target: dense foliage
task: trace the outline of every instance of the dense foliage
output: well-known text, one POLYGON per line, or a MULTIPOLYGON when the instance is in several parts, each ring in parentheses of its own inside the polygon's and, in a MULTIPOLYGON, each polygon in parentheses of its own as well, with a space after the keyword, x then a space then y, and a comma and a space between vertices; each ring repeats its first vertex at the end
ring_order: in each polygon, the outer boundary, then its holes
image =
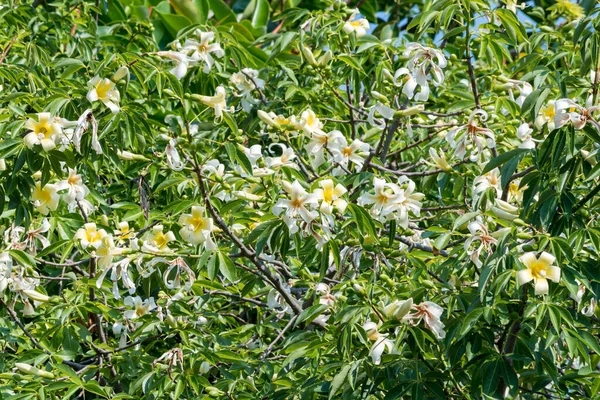
POLYGON ((597 300, 599 290, 600 125, 596 122, 600 73, 600 7, 595 1, 537 0, 524 3, 471 0, 379 1, 156 0, 48 1, 3 1, 0 5, 0 337, 0 392, 5 399, 132 398, 162 399, 341 398, 386 399, 593 398, 600 388, 597 300))

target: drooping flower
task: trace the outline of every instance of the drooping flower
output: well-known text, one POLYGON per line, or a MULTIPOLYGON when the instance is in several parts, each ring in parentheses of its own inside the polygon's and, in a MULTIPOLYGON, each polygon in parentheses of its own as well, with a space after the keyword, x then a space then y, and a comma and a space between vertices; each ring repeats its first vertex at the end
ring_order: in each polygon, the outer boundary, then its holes
POLYGON ((97 76, 96 76, 87 83, 90 89, 87 95, 87 99, 92 103, 99 100, 114 113, 118 113, 119 109, 120 94, 114 82, 107 78, 103 79, 97 76))
POLYGON ((394 84, 397 86, 403 86, 402 92, 411 100, 414 95, 416 101, 427 101, 430 92, 428 80, 429 72, 431 75, 434 86, 440 86, 444 80, 443 68, 447 67, 447 62, 443 53, 439 50, 424 46, 418 43, 409 43, 406 48, 403 54, 404 57, 409 57, 406 67, 398 69, 394 75, 394 84), (415 91, 418 85, 421 91, 415 96, 415 91), (404 76, 403 83, 398 81, 399 78, 404 76))
POLYGON ((422 76, 419 72, 412 71, 404 67, 397 70, 394 75, 394 84, 399 87, 402 86, 402 93, 406 95, 409 100, 415 98, 416 101, 427 101, 430 91, 429 85, 426 76, 422 76), (420 86, 420 91, 415 95, 416 88, 420 86))
POLYGON ((32 194, 31 198, 33 201, 34 206, 41 214, 46 215, 51 211, 54 211, 58 208, 60 197, 57 186, 53 184, 47 184, 43 187, 41 187, 41 183, 37 182, 32 194))
POLYGON ((409 212, 412 212, 415 216, 419 216, 422 205, 421 200, 426 196, 422 193, 415 192, 416 186, 414 182, 405 176, 401 176, 398 181, 398 185, 401 189, 399 196, 395 199, 397 216, 396 219, 399 225, 405 229, 407 229, 409 224, 409 212))
POLYGON ((291 147, 287 147, 285 144, 279 143, 274 143, 269 146, 269 150, 272 151, 273 147, 280 147, 281 151, 281 156, 273 157, 265 157, 265 164, 270 168, 276 168, 285 166, 296 169, 299 167, 293 160, 297 157, 294 151, 291 147))
POLYGON ((82 114, 77 121, 72 137, 72 141, 77 151, 77 152, 81 154, 81 141, 83 134, 89 129, 90 123, 92 127, 91 147, 95 150, 97 154, 103 154, 102 149, 98 139, 98 123, 93 114, 91 109, 87 109, 82 114))
POLYGON ((203 32, 197 29, 195 33, 199 39, 199 41, 189 39, 184 42, 183 51, 188 52, 190 59, 196 62, 202 61, 205 64, 203 70, 205 74, 209 73, 215 63, 213 55, 218 58, 222 58, 225 54, 219 43, 211 43, 214 39, 214 32, 203 32))
POLYGON ((179 223, 182 227, 179 232, 182 238, 189 243, 194 245, 203 244, 207 250, 214 250, 216 246, 212 239, 212 231, 214 230, 213 219, 204 217, 205 209, 200 206, 193 206, 191 214, 182 214, 179 220, 179 223))
POLYGON ((366 35, 367 31, 370 29, 370 25, 367 19, 363 18, 356 18, 359 10, 355 10, 348 20, 344 23, 343 27, 343 31, 347 34, 352 34, 350 33, 355 32, 357 38, 366 35))
POLYGON ((517 138, 523 142, 519 146, 519 148, 530 149, 535 149, 535 142, 532 137, 533 130, 528 126, 530 125, 526 123, 522 123, 517 130, 517 138))
POLYGON ((347 189, 341 184, 334 185, 333 179, 326 179, 319 182, 320 189, 315 189, 314 194, 321 203, 320 210, 323 214, 332 215, 334 207, 341 213, 343 214, 347 206, 347 201, 341 197, 347 192, 347 189))
POLYGON ((394 343, 392 340, 388 339, 386 335, 379 333, 377 324, 369 321, 362 325, 365 331, 368 339, 374 342, 370 350, 369 355, 371 356, 372 360, 375 365, 379 365, 381 362, 381 358, 383 354, 386 349, 392 354, 394 350, 394 343))
POLYGON ((186 54, 182 52, 172 51, 160 51, 155 54, 162 57, 166 57, 172 60, 176 63, 175 67, 169 71, 173 75, 180 81, 186 74, 189 67, 195 65, 196 61, 189 58, 186 54))
POLYGON ((292 234, 298 232, 297 220, 300 218, 309 225, 319 214, 315 211, 310 211, 305 207, 308 205, 317 204, 317 195, 308 193, 307 192, 296 179, 292 185, 286 182, 283 185, 284 190, 289 194, 289 199, 279 199, 273 207, 272 211, 274 215, 278 216, 285 212, 283 218, 289 229, 292 234))
POLYGON ((443 308, 435 303, 428 300, 417 305, 413 305, 412 308, 415 311, 405 316, 404 319, 415 325, 423 321, 426 327, 427 328, 432 331, 437 339, 444 339, 446 335, 444 328, 444 324, 442 323, 440 318, 443 312, 443 308))
POLYGON ((336 299, 330 292, 330 288, 327 284, 323 283, 316 284, 315 293, 318 297, 319 295, 319 304, 321 304, 326 305, 331 307, 331 306, 335 305, 336 299))
POLYGON ((508 82, 513 87, 509 91, 509 96, 511 100, 515 101, 515 103, 521 108, 526 98, 533 92, 533 87, 528 82, 517 80, 509 79, 508 82), (513 93, 513 89, 519 90, 519 96, 515 98, 513 93))
POLYGON ((11 281, 12 265, 12 259, 7 251, 0 253, 0 296, 8 286, 11 281))
POLYGON ((560 281, 561 271, 559 267, 552 265, 555 260, 555 256, 543 251, 537 259, 534 252, 530 252, 522 255, 519 259, 526 268, 517 272, 517 284, 522 285, 533 280, 535 288, 535 294, 540 295, 547 294, 549 290, 548 279, 549 279, 557 283, 560 281))
POLYGON ((496 146, 494 133, 489 128, 480 127, 476 124, 475 117, 480 114, 483 121, 487 120, 488 115, 484 110, 478 109, 471 113, 467 124, 453 128, 446 134, 446 139, 450 145, 454 150, 456 157, 462 159, 466 154, 468 150, 472 150, 469 159, 476 162, 486 146, 489 148, 495 148, 496 146))
POLYGON ((31 118, 28 119, 25 125, 27 129, 31 131, 23 139, 26 146, 30 148, 37 144, 41 145, 45 151, 49 151, 55 148, 60 136, 63 132, 62 127, 60 123, 60 119, 52 117, 50 113, 44 113, 37 113, 38 119, 37 121, 31 118))
POLYGON ((86 223, 83 228, 81 228, 75 233, 74 238, 76 240, 80 240, 81 246, 85 249, 90 246, 97 250, 102 244, 103 240, 107 235, 106 231, 103 229, 98 230, 95 223, 86 223))
POLYGON ((468 225, 468 229, 471 235, 465 242, 464 247, 465 250, 473 262, 477 267, 481 268, 483 264, 480 259, 481 252, 492 253, 492 245, 496 245, 498 243, 497 239, 491 236, 486 226, 481 221, 473 221, 468 225), (472 248, 472 244, 479 241, 479 245, 472 248))
POLYGON ((181 171, 184 167, 186 163, 182 160, 176 147, 176 139, 170 139, 165 149, 165 153, 167 158, 167 163, 170 168, 175 171, 181 171))
POLYGON ((586 108, 569 99, 560 99, 555 102, 555 108, 556 114, 554 117, 554 121, 556 128, 560 128, 570 121, 576 130, 583 129, 588 121, 594 125, 598 130, 600 127, 592 116, 592 114, 600 109, 600 106, 594 106, 586 108))
POLYGON ((135 319, 143 317, 151 311, 157 308, 156 304, 153 297, 143 300, 138 296, 135 297, 129 296, 124 299, 125 306, 133 308, 132 310, 127 310, 124 314, 125 318, 130 319, 135 319))
POLYGON ((132 261, 132 257, 125 257, 121 260, 115 263, 112 262, 114 256, 123 252, 121 250, 114 247, 112 236, 108 236, 103 239, 103 243, 96 252, 99 267, 101 272, 96 281, 96 287, 100 289, 106 276, 109 271, 111 272, 110 278, 113 284, 112 291, 114 298, 117 299, 121 298, 118 287, 118 281, 121 280, 125 288, 131 294, 135 293, 136 287, 129 274, 129 265, 132 261))

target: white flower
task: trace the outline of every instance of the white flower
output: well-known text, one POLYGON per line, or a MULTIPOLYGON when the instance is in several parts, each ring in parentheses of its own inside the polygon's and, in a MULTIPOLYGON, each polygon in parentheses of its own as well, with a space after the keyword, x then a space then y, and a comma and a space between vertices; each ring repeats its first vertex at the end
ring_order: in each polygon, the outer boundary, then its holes
MULTIPOLYGON (((331 151, 334 156, 334 161, 343 167, 347 169, 349 162, 353 162, 358 170, 362 169, 364 163, 364 159, 363 155, 367 155, 370 148, 369 144, 368 144, 356 139, 349 145, 345 137, 341 135, 335 138, 331 146, 331 151)), ((334 175, 340 175, 344 173, 342 168, 338 167, 334 171, 334 175)))
POLYGON ((389 120, 393 118, 395 111, 394 109, 380 103, 376 103, 369 111, 368 118, 368 123, 382 130, 385 129, 386 125, 385 120, 389 120), (382 116, 384 120, 380 120, 376 121, 375 118, 375 112, 377 112, 382 116))
POLYGON ((343 24, 343 30, 346 34, 350 34, 355 31, 356 37, 361 37, 365 35, 370 28, 370 24, 369 24, 368 20, 363 18, 355 19, 358 13, 358 10, 355 10, 348 20, 343 24))
POLYGON ((47 184, 42 188, 40 182, 37 182, 31 196, 34 206, 41 214, 46 215, 51 211, 54 211, 58 208, 60 197, 57 186, 53 184, 47 184))
POLYGON ((315 211, 309 211, 306 207, 306 205, 317 204, 317 196, 314 194, 308 194, 297 180, 291 185, 287 181, 283 185, 284 188, 289 195, 289 199, 279 199, 273 207, 272 211, 274 215, 279 216, 285 211, 283 218, 292 234, 298 232, 297 219, 299 217, 309 225, 319 214, 315 211))
POLYGON ((533 91, 533 87, 528 82, 516 80, 509 79, 508 82, 513 86, 509 91, 509 97, 521 108, 525 100, 533 91), (515 99, 512 89, 517 89, 519 92, 519 96, 515 99))
POLYGON ((72 141, 77 151, 77 152, 81 154, 81 139, 84 132, 88 130, 90 123, 92 127, 92 132, 91 147, 95 150, 97 154, 102 154, 102 149, 98 139, 98 123, 93 114, 91 109, 86 109, 79 118, 76 123, 76 127, 72 136, 72 141))
POLYGON ((497 239, 491 236, 486 226, 479 221, 473 221, 467 226, 471 235, 465 242, 464 247, 465 250, 473 262, 477 267, 481 268, 483 264, 480 260, 480 254, 484 251, 489 254, 492 252, 492 245, 497 245, 497 239), (471 245, 478 241, 480 246, 476 246, 474 250, 471 249, 471 245))
POLYGON ((379 218, 383 222, 387 221, 387 217, 398 209, 398 200, 402 194, 402 190, 398 185, 385 182, 383 179, 377 178, 375 177, 373 181, 375 194, 366 193, 360 196, 358 200, 358 205, 368 205, 372 204, 371 210, 371 214, 379 218))
POLYGON ((264 86, 264 80, 258 78, 259 71, 249 68, 245 68, 238 72, 233 74, 230 78, 230 82, 235 85, 239 92, 235 95, 242 97, 242 106, 244 111, 249 112, 256 101, 253 97, 253 91, 257 89, 262 89, 264 86))
POLYGON ((23 139, 26 146, 30 148, 37 144, 41 145, 45 151, 49 151, 55 148, 60 136, 63 132, 62 127, 60 123, 60 119, 52 117, 50 113, 37 113, 38 119, 37 121, 31 118, 28 119, 25 125, 27 129, 31 131, 23 139))
POLYGON ((420 70, 415 72, 404 67, 397 70, 394 75, 394 84, 399 87, 402 86, 402 93, 406 95, 409 100, 414 97, 416 101, 427 101, 430 91, 428 82, 426 76, 420 74, 420 70), (420 91, 415 95, 416 88, 420 86, 420 91), (398 80, 402 77, 405 77, 400 81, 398 80))
POLYGON ((496 146, 494 133, 490 129, 477 126, 475 120, 476 115, 480 115, 483 121, 487 120, 488 114, 480 108, 471 113, 467 124, 453 128, 446 134, 446 139, 450 145, 454 150, 456 157, 462 159, 466 155, 467 150, 471 149, 470 160, 477 161, 485 146, 489 148, 495 148, 496 146), (484 138, 480 137, 482 134, 484 138))
POLYGON ((182 52, 170 51, 160 51, 155 54, 162 57, 166 57, 176 62, 176 66, 172 69, 169 72, 173 75, 179 80, 180 80, 186 75, 187 71, 190 66, 195 65, 196 61, 189 58, 186 54, 182 52))
POLYGON ((181 158, 177 150, 176 145, 176 139, 170 139, 165 149, 165 153, 167 158, 167 163, 170 168, 175 171, 180 171, 185 167, 185 162, 181 160, 181 158))
POLYGON ((379 333, 377 324, 373 322, 367 322, 362 326, 365 331, 369 340, 374 341, 374 343, 371 348, 369 354, 371 356, 372 360, 375 365, 379 365, 381 363, 381 359, 383 352, 387 349, 389 353, 393 353, 394 349, 394 342, 386 337, 387 336, 379 333))
POLYGON ((204 218, 204 208, 200 206, 193 206, 191 214, 182 214, 179 220, 179 223, 182 227, 179 233, 184 240, 193 245, 202 244, 208 250, 212 250, 216 249, 216 246, 212 239, 211 234, 214 229, 213 218, 204 218))
POLYGON ((575 129, 583 129, 588 121, 592 122, 598 129, 598 123, 592 118, 592 113, 600 109, 600 106, 594 106, 587 108, 581 106, 569 99, 560 99, 555 102, 555 108, 556 114, 554 117, 554 123, 556 128, 560 128, 570 121, 573 125, 575 129))
POLYGON ((281 151, 281 156, 275 157, 265 157, 265 164, 270 168, 276 168, 284 166, 296 169, 298 168, 297 164, 292 161, 296 158, 296 154, 292 148, 288 148, 285 144, 279 143, 274 143, 269 146, 269 150, 273 151, 273 147, 280 147, 281 151))
POLYGON ((117 113, 119 110, 118 104, 120 100, 120 94, 114 82, 107 78, 103 79, 97 76, 96 76, 87 83, 90 88, 86 98, 92 103, 99 100, 110 109, 113 113, 117 113))
POLYGON ((320 189, 315 189, 314 194, 321 203, 320 210, 323 214, 330 215, 333 213, 334 206, 339 212, 343 214, 347 206, 347 201, 341 198, 348 190, 341 184, 334 185, 334 182, 330 179, 326 179, 319 182, 320 189))
POLYGON ((416 310, 415 312, 408 314, 404 317, 404 320, 410 321, 411 324, 418 324, 422 320, 427 328, 432 331, 437 339, 444 339, 446 335, 444 329, 444 325, 441 321, 440 318, 443 312, 443 308, 433 302, 427 301, 421 303, 418 305, 413 305, 412 309, 416 310))
POLYGON ((186 40, 183 47, 183 51, 189 52, 189 59, 195 62, 202 61, 205 65, 202 71, 206 74, 209 73, 215 62, 213 56, 213 55, 221 59, 225 54, 219 43, 211 43, 214 39, 214 32, 203 32, 199 30, 196 30, 195 34, 199 37, 199 42, 194 40, 186 40))
POLYGON ((442 149, 437 150, 431 146, 429 149, 429 155, 433 161, 433 165, 447 172, 452 171, 452 167, 448 162, 445 154, 442 149))
POLYGON ((120 299, 121 297, 118 288, 118 281, 121 280, 124 287, 128 290, 129 294, 135 293, 136 288, 134 283, 130 277, 128 268, 131 261, 131 257, 126 257, 116 263, 112 263, 113 256, 120 252, 114 246, 112 237, 108 236, 103 239, 103 243, 96 252, 98 259, 98 265, 101 269, 101 272, 96 281, 96 287, 100 289, 108 272, 111 271, 111 276, 110 278, 113 284, 112 293, 115 299, 120 299))
POLYGON ((124 314, 125 318, 132 319, 136 319, 144 316, 157 307, 153 297, 151 297, 143 301, 139 296, 133 297, 129 296, 124 299, 124 304, 129 307, 133 307, 133 310, 127 310, 124 314))
POLYGON ((338 145, 337 142, 341 140, 343 136, 341 132, 336 130, 326 133, 320 130, 317 130, 311 133, 311 140, 305 147, 305 149, 313 159, 311 164, 316 168, 323 164, 325 161, 325 150, 328 149, 334 153, 332 149, 336 149, 338 145))
POLYGON ((319 304, 326 305, 330 307, 334 305, 335 305, 336 300, 335 296, 331 295, 329 286, 324 283, 320 283, 316 285, 315 290, 316 295, 320 296, 319 299, 319 304))
POLYGON ((533 130, 528 126, 530 125, 526 123, 522 123, 519 127, 517 131, 517 138, 523 142, 519 146, 519 148, 531 149, 535 149, 535 143, 532 137, 533 130))
POLYGON ((277 115, 273 112, 268 113, 262 110, 258 110, 257 114, 260 119, 269 126, 274 128, 290 130, 295 129, 300 129, 299 124, 296 120, 295 116, 286 117, 282 115, 277 115))
POLYGON ((410 57, 405 68, 398 69, 394 75, 394 84, 397 86, 403 86, 402 92, 411 100, 414 95, 416 101, 425 101, 428 99, 430 90, 428 80, 428 74, 431 73, 433 83, 436 87, 441 85, 444 80, 444 75, 442 69, 448 65, 445 57, 441 51, 433 48, 423 46, 417 43, 409 43, 406 48, 403 54, 404 57, 410 57), (405 76, 403 84, 398 82, 398 78, 405 76), (415 97, 414 93, 418 85, 421 89, 415 97))
POLYGON ((12 265, 12 259, 7 251, 0 253, 0 295, 2 295, 3 291, 7 288, 11 281, 12 265))
MULTIPOLYGON (((582 307, 581 313, 586 316, 589 317, 594 316, 597 304, 597 303, 595 298, 591 298, 589 306, 582 307)), ((1 294, 1 289, 0 292, 1 294)))
POLYGON ((93 207, 91 203, 84 198, 89 194, 89 190, 83 182, 81 175, 78 175, 75 169, 69 168, 69 175, 67 179, 59 182, 56 186, 58 191, 67 190, 67 192, 63 198, 68 205, 70 212, 74 212, 78 207, 78 204, 84 208, 86 212, 86 216, 91 211, 93 211, 93 207))
POLYGON ((411 309, 413 304, 413 300, 414 299, 410 298, 406 300, 396 300, 384 307, 383 311, 383 315, 390 319, 402 320, 408 313, 411 309))
POLYGON ((473 199, 475 203, 484 191, 490 188, 494 189, 498 197, 502 197, 502 189, 501 185, 500 170, 497 168, 495 168, 485 174, 474 179, 473 184, 473 199))
POLYGON ((405 229, 407 229, 409 224, 409 212, 412 212, 415 216, 419 216, 422 205, 421 200, 426 196, 422 193, 415 192, 416 186, 414 182, 405 176, 401 176, 399 179, 398 185, 402 188, 397 198, 395 199, 398 224, 405 229))
POLYGON ((555 257, 549 253, 543 252, 537 259, 534 252, 530 252, 522 255, 519 259, 526 269, 518 271, 516 276, 518 285, 522 285, 533 280, 535 285, 535 294, 540 295, 547 294, 549 289, 547 278, 557 283, 560 281, 561 271, 559 267, 551 265, 555 262, 555 257))

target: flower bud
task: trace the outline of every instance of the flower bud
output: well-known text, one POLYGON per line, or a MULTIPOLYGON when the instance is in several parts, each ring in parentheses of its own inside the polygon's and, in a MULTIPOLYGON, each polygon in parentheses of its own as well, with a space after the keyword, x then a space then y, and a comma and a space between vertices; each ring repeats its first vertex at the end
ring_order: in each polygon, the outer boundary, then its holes
POLYGON ((129 70, 127 66, 123 66, 116 71, 113 77, 113 81, 116 82, 117 82, 127 76, 128 76, 129 72, 129 70))
POLYGON ((402 110, 396 111, 395 116, 396 117, 402 117, 414 115, 421 113, 425 108, 423 104, 418 104, 420 105, 413 106, 402 110))
POLYGON ((270 115, 264 111, 260 110, 258 110, 257 113, 259 118, 266 124, 272 127, 277 127, 278 125, 270 115))
POLYGON ((304 57, 308 63, 314 66, 318 64, 311 50, 311 49, 304 45, 301 45, 301 50, 304 57))
POLYGON ((50 301, 50 297, 34 290, 23 290, 23 294, 24 294, 30 299, 34 301, 41 302, 48 302, 50 301))
POLYGON ((518 217, 519 213, 518 208, 500 199, 496 199, 495 205, 491 207, 492 213, 497 217, 508 221, 512 221, 518 217))
POLYGON ((408 299, 403 301, 396 300, 388 305, 384 308, 383 313, 388 319, 393 319, 401 320, 410 310, 413 304, 413 298, 408 299))
POLYGON ((4 159, 0 159, 0 171, 5 171, 7 169, 5 160, 4 159))
POLYGON ((50 379, 54 379, 55 377, 53 373, 43 370, 42 370, 31 365, 23 363, 15 363, 15 367, 25 374, 33 375, 50 379))
POLYGON ((331 51, 332 50, 329 50, 326 52, 319 58, 318 63, 321 66, 327 66, 327 65, 331 60, 333 55, 331 51))

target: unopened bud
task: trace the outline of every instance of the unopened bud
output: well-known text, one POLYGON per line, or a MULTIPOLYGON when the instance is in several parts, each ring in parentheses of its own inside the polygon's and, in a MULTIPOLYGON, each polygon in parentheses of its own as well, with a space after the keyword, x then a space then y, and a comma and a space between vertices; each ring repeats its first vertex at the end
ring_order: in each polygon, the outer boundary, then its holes
POLYGON ((24 294, 30 299, 34 301, 41 302, 48 302, 50 301, 50 297, 34 290, 23 290, 23 294, 24 294))
POLYGON ((332 50, 329 50, 321 56, 318 61, 318 64, 321 66, 326 66, 331 60, 333 55, 331 51, 332 50))
POLYGON ((314 66, 318 64, 311 50, 311 49, 304 45, 301 45, 301 50, 304 57, 308 63, 314 66))
POLYGON ((23 363, 15 363, 15 367, 25 374, 33 375, 50 379, 54 379, 55 377, 53 373, 43 370, 42 370, 31 365, 23 363))
POLYGON ((129 72, 129 71, 128 67, 124 66, 123 66, 116 71, 113 77, 113 81, 116 82, 122 79, 127 76, 128 76, 129 72))

